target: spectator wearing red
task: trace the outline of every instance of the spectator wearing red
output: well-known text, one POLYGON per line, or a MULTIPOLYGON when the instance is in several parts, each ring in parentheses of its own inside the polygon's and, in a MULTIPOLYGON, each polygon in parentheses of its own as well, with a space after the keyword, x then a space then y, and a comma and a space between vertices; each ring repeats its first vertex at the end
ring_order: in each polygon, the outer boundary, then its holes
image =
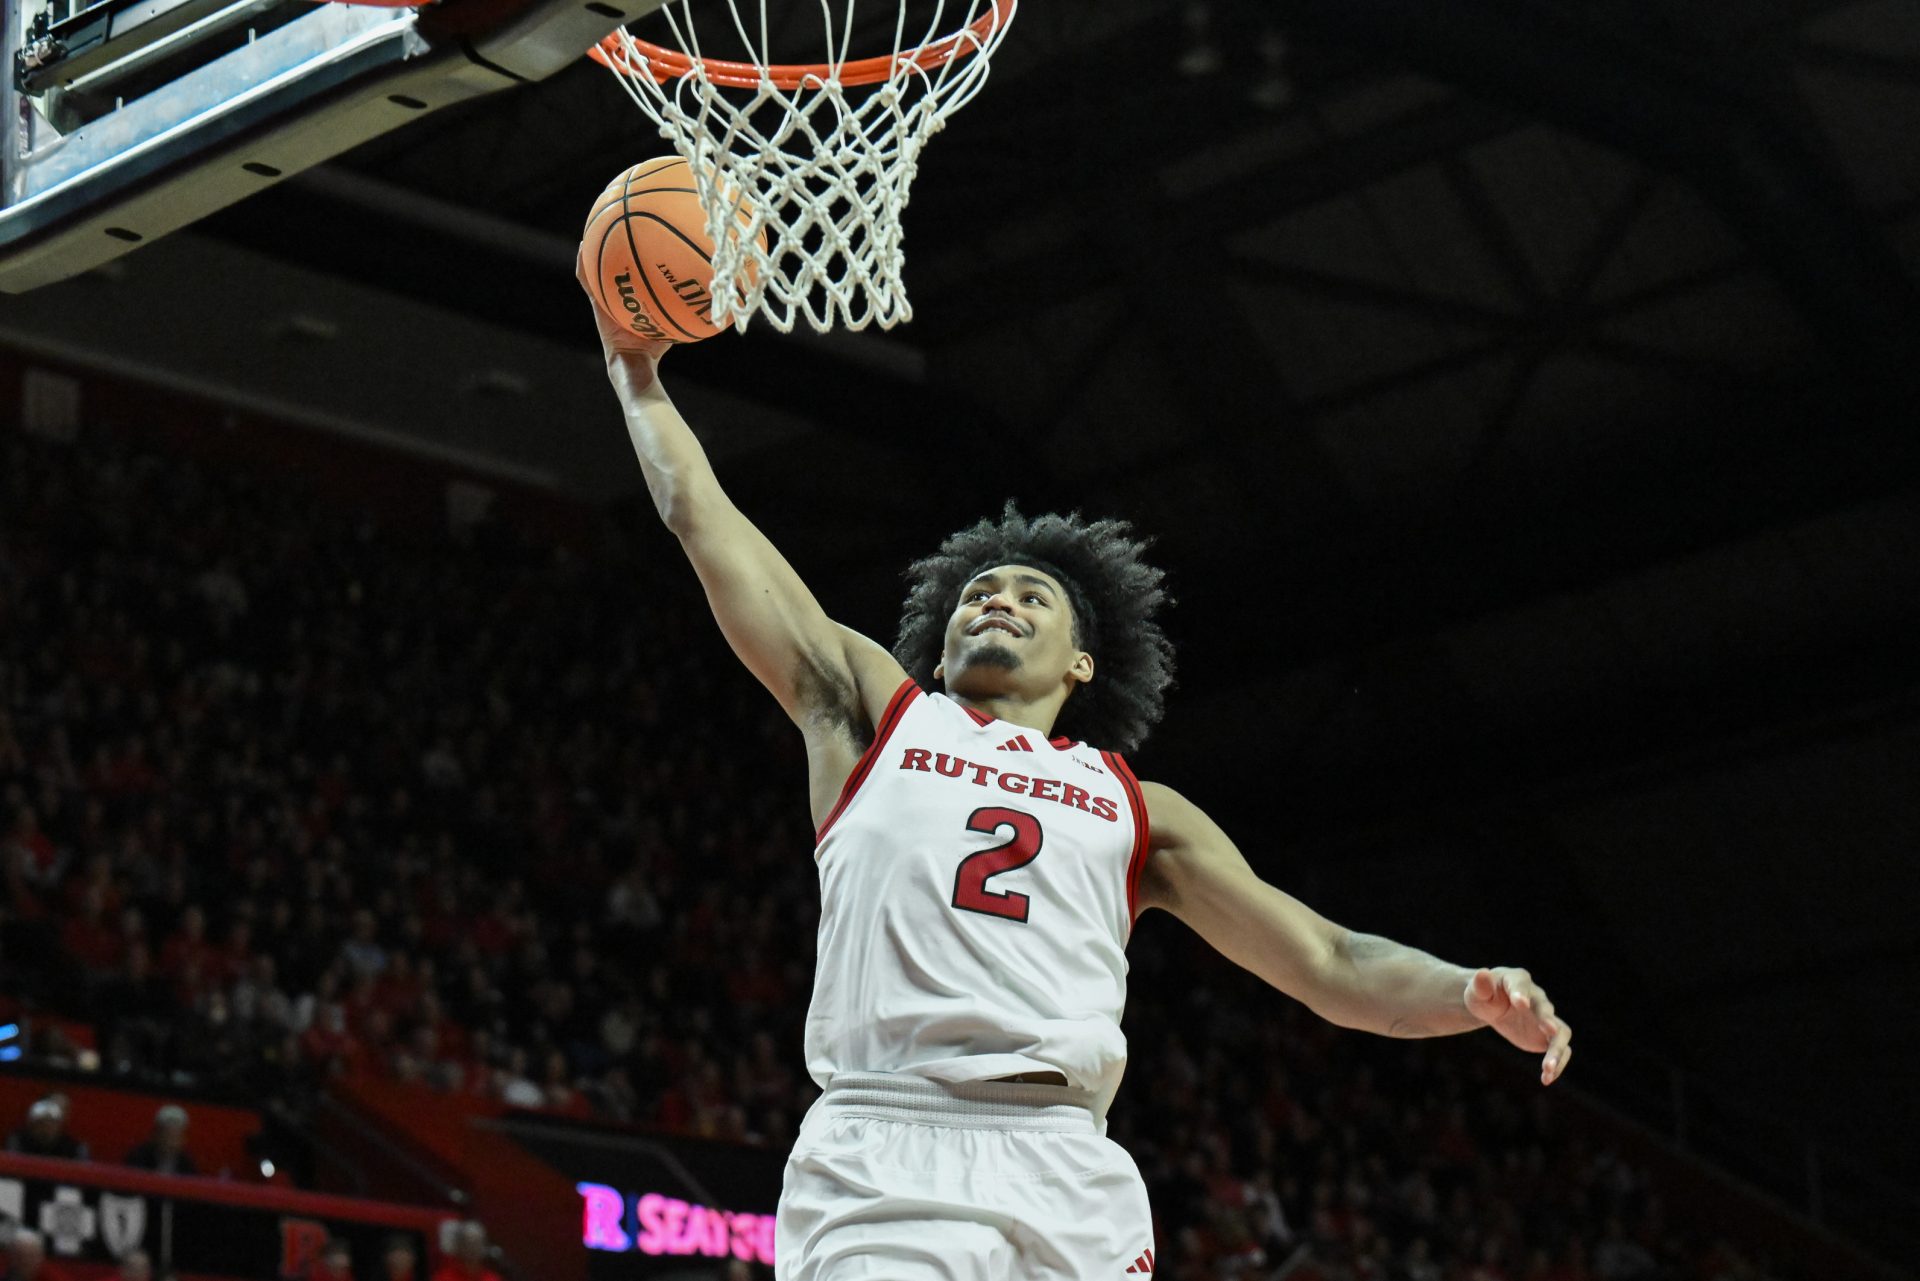
POLYGON ((154 791, 160 778, 149 760, 145 738, 136 734, 127 736, 118 752, 112 755, 108 763, 104 789, 107 794, 117 796, 143 795, 154 791))
POLYGON ((357 1064, 349 1063, 348 1068, 370 1073, 379 1077, 392 1079, 396 1074, 396 1067, 394 1033, 392 1021, 382 1009, 375 1007, 369 1011, 359 1039, 363 1057, 357 1064))
POLYGON ((208 972, 211 981, 223 987, 229 986, 249 971, 253 952, 252 922, 244 917, 233 921, 229 928, 226 941, 212 952, 208 972))
POLYGON ((756 1012, 776 1008, 787 1000, 787 987, 779 968, 770 963, 761 948, 749 946, 742 952, 739 962, 728 975, 728 993, 733 1004, 756 1012))
POLYGON ((63 860, 57 847, 49 835, 41 828, 37 812, 32 806, 22 804, 16 809, 8 831, 0 846, 12 850, 18 850, 22 858, 21 870, 29 880, 43 887, 53 883, 63 860))
POLYGON ((47 909, 32 875, 33 855, 25 845, 8 841, 0 841, 0 869, 4 870, 6 895, 5 902, 14 920, 24 924, 43 920, 47 914, 47 909))
POLYGON ((432 1281, 501 1281, 499 1274, 488 1266, 489 1244, 484 1226, 474 1219, 456 1224, 447 1257, 433 1275, 432 1281))
POLYGON ((302 1059, 324 1074, 337 1073, 351 1074, 357 1070, 362 1053, 359 1043, 349 1030, 344 1009, 338 1002, 329 1001, 320 1006, 311 1024, 301 1036, 299 1042, 302 1059))
MULTIPOLYGON (((84 899, 89 891, 97 892, 102 918, 110 919, 118 915, 123 906, 119 888, 114 884, 112 859, 106 853, 94 853, 87 858, 83 870, 68 880, 63 891, 67 914, 79 914, 84 899)), ((95 802, 87 807, 85 821, 91 825, 95 821, 99 805, 95 802)), ((95 838, 103 838, 105 833, 96 833, 95 838)), ((89 834, 83 832, 82 841, 86 840, 89 834)))
POLYGON ((386 968, 375 983, 373 998, 395 1023, 409 1020, 417 1014, 425 987, 418 974, 411 954, 404 950, 396 949, 390 954, 386 968))
POLYGON ((468 1036, 466 1054, 454 1065, 460 1083, 457 1088, 461 1094, 476 1098, 492 1098, 494 1089, 493 1076, 493 1045, 491 1036, 485 1028, 475 1028, 468 1036))
POLYGON ((562 1115, 583 1119, 591 1118, 592 1110, 585 1097, 576 1086, 564 1051, 554 1048, 547 1052, 542 1087, 545 1109, 562 1115))
POLYGON ((163 944, 159 960, 161 973, 176 983, 191 982, 197 987, 207 976, 209 963, 212 959, 213 948, 206 938, 206 921, 203 909, 198 904, 190 903, 183 910, 178 928, 163 944))
POLYGON ((61 946, 84 970, 90 980, 104 979, 118 969, 122 954, 122 940, 104 918, 103 896, 97 887, 89 885, 81 895, 77 911, 67 921, 61 930, 61 946))
POLYGON ((356 976, 341 1003, 345 1009, 348 1025, 355 1035, 365 1040, 373 1040, 370 1030, 377 1016, 386 1017, 381 1007, 375 978, 369 974, 361 973, 356 976))
POLYGON ((447 1016, 438 994, 430 989, 423 992, 417 1007, 417 1030, 431 1033, 435 1060, 463 1060, 467 1052, 468 1035, 462 1027, 447 1016))
POLYGON ((498 957, 505 955, 514 945, 518 932, 514 921, 512 896, 503 890, 496 898, 492 908, 476 917, 468 926, 468 938, 483 956, 498 957))

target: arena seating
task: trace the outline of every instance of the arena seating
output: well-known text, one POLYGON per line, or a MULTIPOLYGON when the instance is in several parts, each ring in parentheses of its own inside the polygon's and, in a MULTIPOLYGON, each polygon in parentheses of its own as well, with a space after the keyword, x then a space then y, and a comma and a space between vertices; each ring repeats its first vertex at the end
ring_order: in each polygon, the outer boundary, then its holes
MULTIPOLYGON (((296 476, 203 466, 187 455, 97 431, 68 446, 0 428, 0 955, 9 1017, 58 1015, 79 1030, 29 1047, 35 1060, 277 1101, 297 1112, 339 1079, 379 1080, 753 1144, 785 1145, 814 1093, 798 1061, 816 918, 799 746, 774 706, 732 666, 682 566, 539 545, 485 524, 465 539, 424 536, 308 495, 296 476)), ((1151 977, 1127 1014, 1134 1055, 1112 1130, 1138 1156, 1158 1208, 1162 1276, 1431 1281, 1748 1281, 1784 1273, 1690 1220, 1634 1163, 1474 1046, 1376 1041, 1327 1027, 1157 924, 1135 941, 1135 974, 1151 977)))

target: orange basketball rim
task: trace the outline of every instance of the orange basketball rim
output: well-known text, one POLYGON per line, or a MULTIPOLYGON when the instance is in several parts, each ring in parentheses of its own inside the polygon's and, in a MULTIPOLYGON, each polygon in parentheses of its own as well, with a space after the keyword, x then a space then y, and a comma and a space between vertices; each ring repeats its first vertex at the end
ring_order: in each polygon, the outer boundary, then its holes
POLYGON ((1018 0, 993 0, 975 21, 947 36, 911 50, 840 63, 837 78, 832 64, 759 64, 697 57, 630 36, 624 42, 620 32, 608 37, 589 53, 599 63, 628 75, 644 74, 661 83, 686 77, 699 66, 712 83, 730 88, 756 89, 765 81, 788 91, 837 79, 842 85, 861 86, 886 82, 910 68, 931 72, 946 63, 970 55, 1013 20, 1018 0), (626 42, 646 60, 646 68, 633 67, 626 42))

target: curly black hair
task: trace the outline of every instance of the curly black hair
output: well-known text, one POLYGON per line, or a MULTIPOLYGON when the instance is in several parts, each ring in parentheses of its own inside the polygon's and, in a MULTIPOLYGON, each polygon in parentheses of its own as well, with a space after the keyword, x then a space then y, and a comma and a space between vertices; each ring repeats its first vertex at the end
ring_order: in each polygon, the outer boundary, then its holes
POLYGON ((1149 540, 1132 537, 1128 522, 1110 519, 1085 522, 1078 513, 1024 517, 1010 499, 999 519, 987 518, 946 538, 936 553, 914 562, 905 572, 909 585, 893 655, 913 679, 928 688, 943 654, 945 630, 962 588, 983 570, 1002 564, 1023 564, 1053 575, 1067 592, 1075 623, 1073 643, 1096 659, 1096 680, 1077 688, 1062 710, 1056 733, 1121 752, 1136 750, 1164 714, 1164 695, 1173 682, 1174 649, 1154 617, 1172 601, 1162 586, 1164 572, 1140 559, 1149 540))

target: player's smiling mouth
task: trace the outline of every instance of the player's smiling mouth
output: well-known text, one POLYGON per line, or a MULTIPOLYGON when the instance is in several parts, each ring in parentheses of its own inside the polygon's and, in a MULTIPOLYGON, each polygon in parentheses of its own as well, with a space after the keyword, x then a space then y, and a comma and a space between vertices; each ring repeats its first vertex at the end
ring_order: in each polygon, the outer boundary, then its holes
POLYGON ((999 617, 989 617, 977 622, 968 629, 968 633, 971 637, 980 635, 990 628, 1001 629, 1015 636, 1020 636, 1024 635, 1012 621, 999 617))

